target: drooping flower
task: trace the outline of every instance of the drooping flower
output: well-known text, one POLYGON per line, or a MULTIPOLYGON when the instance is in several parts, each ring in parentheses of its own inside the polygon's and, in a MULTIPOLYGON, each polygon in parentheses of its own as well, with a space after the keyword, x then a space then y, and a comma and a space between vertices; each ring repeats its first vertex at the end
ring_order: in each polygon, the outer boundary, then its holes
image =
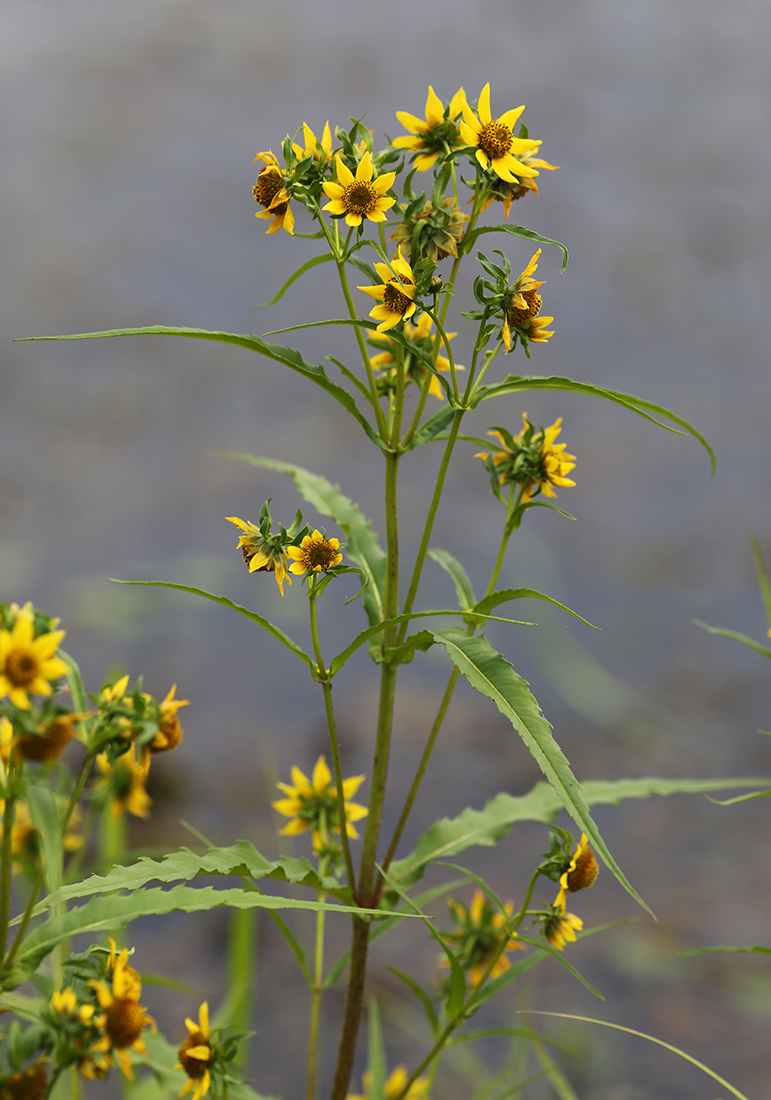
POLYGON ((575 486, 575 482, 566 476, 576 466, 576 456, 566 453, 564 443, 556 444, 555 440, 561 431, 562 417, 558 418, 551 426, 545 429, 528 421, 527 414, 523 413, 523 430, 514 438, 504 427, 487 431, 489 435, 499 440, 501 446, 496 446, 494 452, 481 452, 474 456, 484 461, 493 480, 494 487, 513 482, 522 486, 521 503, 527 503, 540 492, 551 498, 557 497, 552 486, 575 486))
POLYGON ((458 127, 455 120, 459 118, 466 102, 464 89, 460 87, 446 108, 433 89, 429 86, 425 110, 425 120, 405 111, 397 111, 396 116, 400 123, 409 131, 409 135, 397 137, 393 142, 394 147, 408 149, 418 154, 415 159, 415 168, 420 172, 432 167, 439 156, 445 157, 455 148, 462 144, 458 127))
POLYGON ((518 138, 514 136, 513 127, 524 110, 524 105, 506 112, 496 120, 492 118, 490 106, 490 86, 488 82, 480 93, 476 116, 467 103, 463 107, 463 120, 460 124, 461 136, 466 145, 476 148, 475 157, 484 171, 489 168, 502 179, 511 182, 538 175, 537 169, 517 159, 518 155, 533 151, 542 143, 528 138, 518 138))
POLYGON ((436 209, 428 200, 421 209, 410 213, 411 204, 402 204, 404 215, 389 239, 397 242, 403 253, 411 262, 416 262, 412 255, 414 244, 416 249, 417 259, 428 258, 437 263, 448 256, 458 259, 457 246, 464 236, 466 223, 471 219, 460 210, 457 199, 453 196, 447 196, 436 209))
MULTIPOLYGON (((430 316, 423 312, 415 325, 406 322, 403 329, 403 334, 410 344, 430 356, 433 351, 434 335, 432 334, 433 322, 430 316)), ((375 371, 389 371, 389 378, 396 379, 396 364, 395 342, 389 335, 377 331, 369 334, 368 339, 378 345, 382 345, 387 349, 371 357, 370 362, 375 371)), ((405 374, 407 379, 422 385, 428 369, 418 355, 405 349, 405 374)), ((443 401, 444 395, 441 384, 433 374, 429 384, 429 393, 438 399, 443 401)), ((436 369, 443 373, 450 372, 450 363, 447 357, 438 354, 435 364, 436 369)), ((455 371, 465 371, 465 366, 456 364, 455 371)), ((447 333, 448 339, 452 340, 458 333, 447 333)))
POLYGON ((332 140, 329 122, 327 121, 324 127, 320 141, 312 130, 304 121, 303 126, 303 133, 305 144, 304 149, 294 142, 292 146, 296 156, 300 158, 311 156, 322 166, 331 160, 332 140))
POLYGON ((382 222, 386 220, 386 212, 397 200, 387 197, 386 193, 392 186, 396 176, 396 172, 387 172, 375 177, 370 154, 368 149, 357 165, 355 177, 340 156, 336 156, 337 182, 325 181, 323 185, 324 192, 331 201, 323 208, 335 216, 345 216, 346 224, 352 227, 360 226, 365 218, 373 222, 382 222))
POLYGON ((502 304, 504 318, 501 336, 506 347, 506 353, 510 352, 512 345, 511 328, 515 329, 520 335, 533 342, 544 342, 554 333, 542 331, 544 327, 553 321, 553 317, 537 318, 542 302, 541 295, 537 293, 539 287, 543 285, 543 281, 536 281, 532 277, 537 267, 537 263, 541 253, 540 248, 533 256, 524 270, 505 295, 502 304))
POLYGON ((201 1004, 197 1023, 186 1017, 185 1022, 189 1034, 179 1047, 178 1054, 179 1062, 176 1068, 182 1068, 189 1078, 178 1095, 181 1097, 193 1090, 192 1100, 200 1100, 208 1092, 211 1082, 211 1066, 214 1059, 214 1052, 210 1043, 210 1034, 208 1001, 201 1004))
POLYGON ((52 690, 51 685, 69 672, 68 665, 54 654, 66 632, 53 630, 35 637, 34 615, 30 603, 17 610, 12 630, 0 629, 0 698, 9 696, 11 703, 21 709, 30 710, 30 695, 49 696, 52 690))
POLYGON ((401 321, 410 318, 417 308, 414 301, 416 286, 411 266, 401 253, 401 248, 397 248, 397 252, 391 261, 390 265, 376 262, 374 266, 383 283, 378 285, 357 287, 379 302, 370 312, 369 316, 380 322, 377 327, 377 332, 384 332, 392 328, 401 321))
POLYGON ((239 527, 243 533, 239 538, 237 546, 242 549, 244 560, 248 566, 250 573, 259 571, 274 572, 280 592, 283 598, 283 584, 285 580, 290 586, 292 582, 286 566, 286 549, 279 544, 266 538, 262 530, 252 523, 236 517, 226 517, 228 521, 239 527))
MULTIPOLYGON (((454 950, 462 967, 469 970, 471 982, 476 985, 483 976, 490 962, 505 940, 505 944, 490 973, 490 977, 494 978, 509 969, 511 964, 507 956, 508 952, 524 949, 526 945, 518 940, 516 935, 509 936, 505 931, 506 924, 513 911, 513 902, 506 902, 504 915, 495 908, 481 889, 477 889, 468 908, 455 898, 448 901, 456 928, 450 932, 442 933, 442 937, 454 950)), ((446 957, 440 960, 440 966, 449 966, 449 961, 446 957)))
POLYGON ((599 867, 592 851, 588 844, 586 834, 582 833, 581 838, 572 855, 568 867, 560 877, 560 889, 554 903, 555 907, 565 908, 566 892, 575 892, 592 886, 597 878, 599 867))
POLYGON ((292 236, 294 229, 294 216, 289 205, 290 197, 286 187, 286 179, 277 159, 272 151, 265 151, 258 154, 254 161, 261 160, 265 162, 265 166, 261 169, 253 189, 253 193, 257 203, 264 207, 263 211, 258 211, 255 216, 261 219, 273 219, 265 233, 272 234, 283 228, 292 236))
MULTIPOLYGON (((402 1094, 409 1078, 406 1065, 401 1064, 392 1071, 384 1083, 383 1090, 386 1100, 394 1100, 402 1094)), ((430 1087, 429 1077, 421 1076, 416 1079, 410 1087, 403 1100, 427 1100, 430 1087)), ((362 1076, 363 1094, 349 1094, 345 1100, 370 1100, 372 1081, 372 1074, 367 1070, 362 1076)))
MULTIPOLYGON (((340 832, 337 789, 332 782, 332 774, 322 754, 315 764, 311 780, 295 765, 291 770, 292 785, 280 782, 276 785, 288 797, 272 802, 273 808, 282 815, 293 819, 280 831, 280 835, 298 835, 310 829, 314 848, 317 852, 326 846, 329 831, 340 832)), ((343 797, 345 814, 346 836, 357 840, 358 834, 353 823, 367 816, 368 808, 351 801, 366 776, 360 775, 343 780, 343 797)))
POLYGON ((574 942, 576 938, 576 931, 581 931, 583 927, 583 921, 574 914, 566 912, 563 905, 562 907, 554 907, 553 911, 544 922, 543 933, 548 943, 558 951, 563 951, 566 942, 574 942))
POLYGON ((132 743, 130 748, 111 764, 106 753, 101 753, 96 758, 96 764, 103 777, 98 786, 109 803, 112 816, 119 817, 125 812, 144 818, 149 817, 152 800, 145 789, 150 765, 149 754, 141 762, 137 761, 136 746, 132 743))
POLYGON ((155 1021, 139 1003, 141 984, 137 972, 128 965, 128 950, 124 949, 118 956, 112 968, 112 985, 110 989, 103 981, 95 980, 90 983, 94 988, 99 1004, 104 1011, 104 1032, 124 1075, 132 1081, 134 1076, 128 1051, 133 1050, 142 1055, 147 1053, 141 1034, 149 1026, 156 1031, 155 1021))
POLYGON ((337 538, 328 538, 316 529, 310 535, 306 535, 302 540, 300 546, 288 546, 286 553, 293 563, 288 570, 295 575, 302 575, 309 572, 325 572, 342 562, 343 556, 339 549, 340 544, 337 538))
POLYGON ((159 729, 155 736, 148 746, 151 754, 170 751, 178 747, 184 737, 184 733, 176 713, 181 707, 189 705, 189 700, 179 700, 175 698, 176 684, 174 684, 165 697, 159 704, 159 729))

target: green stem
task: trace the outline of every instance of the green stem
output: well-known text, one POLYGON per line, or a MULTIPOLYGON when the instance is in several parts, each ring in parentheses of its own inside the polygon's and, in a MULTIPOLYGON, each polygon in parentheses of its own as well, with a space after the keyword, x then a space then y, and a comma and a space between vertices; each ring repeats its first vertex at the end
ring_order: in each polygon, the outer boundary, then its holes
MULTIPOLYGON (((316 918, 316 933, 310 1028, 308 1062, 308 1087, 307 1092, 308 1100, 315 1100, 316 1089, 318 1036, 321 999, 323 992, 323 972, 325 915, 324 911, 318 911, 316 918)), ((319 862, 319 875, 322 879, 327 869, 327 859, 323 856, 319 862)), ((323 902, 326 893, 320 889, 317 893, 317 900, 323 902)))
MULTIPOLYGON (((227 1001, 230 1007, 229 1023, 239 1032, 248 1032, 250 1027, 253 992, 253 982, 258 911, 254 909, 235 909, 231 912, 228 943, 227 972, 227 1001)), ((240 1042, 234 1062, 242 1072, 246 1073, 248 1048, 247 1042, 240 1042)))
POLYGON ((363 1002, 370 924, 358 918, 352 917, 353 933, 349 969, 349 982, 346 995, 343 1024, 339 1045, 337 1062, 330 1100, 345 1100, 352 1070, 363 1002))
POLYGON ((534 890, 535 886, 540 875, 540 870, 536 869, 531 878, 528 887, 521 909, 519 913, 512 923, 511 928, 512 933, 516 933, 528 913, 528 909, 534 890))
POLYGON ((15 812, 16 795, 9 795, 5 801, 3 816, 2 856, 0 867, 0 947, 4 957, 6 951, 11 902, 12 862, 12 834, 15 812))

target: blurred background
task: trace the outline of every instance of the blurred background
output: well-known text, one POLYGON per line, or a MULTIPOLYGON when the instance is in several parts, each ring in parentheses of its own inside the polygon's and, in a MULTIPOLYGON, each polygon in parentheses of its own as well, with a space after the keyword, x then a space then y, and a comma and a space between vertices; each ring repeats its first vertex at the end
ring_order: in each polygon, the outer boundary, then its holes
MULTIPOLYGON (((254 215, 252 159, 306 122, 317 132, 363 113, 378 145, 403 132, 393 112, 423 113, 428 83, 446 100, 462 85, 470 99, 490 80, 494 116, 518 104, 546 159, 562 167, 513 208, 510 218, 569 245, 570 268, 559 278, 559 252, 545 249, 538 270, 556 334, 548 344, 497 362, 498 372, 560 374, 648 397, 689 418, 715 445, 717 475, 699 445, 596 399, 541 393, 488 405, 466 422, 469 430, 565 417, 562 438, 578 457, 575 489, 560 490, 559 501, 579 522, 536 510, 513 541, 501 582, 543 589, 603 628, 599 633, 535 605, 518 607, 540 629, 491 627, 489 636, 531 683, 579 777, 771 775, 768 665, 758 653, 694 627, 694 617, 763 639, 766 627, 748 541, 755 531, 771 563, 769 398, 769 7, 757 1, 615 0, 448 0, 273 3, 263 0, 4 1, 2 39, 2 372, 0 376, 0 599, 30 600, 61 620, 91 690, 124 669, 160 697, 176 681, 186 735, 182 750, 153 764, 154 817, 131 833, 136 847, 188 843, 182 817, 220 843, 244 836, 275 853, 271 785, 295 763, 308 771, 326 743, 320 697, 308 675, 248 621, 189 596, 116 586, 107 578, 172 580, 211 589, 261 611, 306 644, 306 601, 298 583, 281 598, 271 577, 247 575, 227 515, 255 519, 265 498, 287 524, 300 503, 289 481, 212 454, 235 449, 299 463, 341 484, 382 529, 381 462, 354 421, 299 377, 236 348, 158 337, 71 344, 11 343, 15 338, 160 323, 250 332, 342 315, 340 296, 329 266, 313 269, 274 307, 253 313, 319 245, 266 233, 254 215)), ((696 795, 598 809, 596 818, 618 861, 657 915, 570 948, 570 959, 607 997, 602 1005, 556 965, 541 966, 539 1008, 594 1016, 649 1031, 702 1059, 751 1096, 767 1095, 771 968, 760 956, 678 957, 676 948, 769 942, 768 802, 721 808, 696 795)), ((504 791, 522 794, 539 778, 533 761, 494 706, 460 686, 402 851, 435 819, 504 791)), ((655 1047, 615 1032, 553 1026, 585 1054, 567 1070, 582 1100, 664 1100, 717 1094, 699 1071, 655 1047)), ((297 1095, 302 1087, 307 1009, 286 946, 266 921, 259 929, 251 1073, 259 1093, 297 1095)), ((482 591, 498 544, 502 511, 470 444, 459 446, 432 542, 459 556, 482 591)), ((227 915, 223 912, 140 921, 131 931, 141 970, 159 970, 221 999, 227 915)), ((434 651, 403 670, 388 819, 396 816, 449 670, 434 651)), ((345 774, 369 772, 377 678, 363 655, 336 684, 345 774)), ((547 841, 546 828, 526 825, 495 848, 469 852, 466 862, 515 901, 547 841)), ((419 1033, 384 962, 379 942, 371 978, 386 1007, 390 1062, 419 1060, 419 1033)), ((441 453, 427 446, 403 462, 404 552, 414 551, 441 453)), ((365 622, 349 578, 326 591, 322 629, 328 653, 337 651, 365 622)), ((588 925, 641 915, 607 873, 573 906, 588 925)), ((328 329, 288 337, 312 363, 332 354, 356 365, 347 332, 328 329)), ((412 926, 398 932, 393 948, 421 979, 434 973, 434 947, 412 926)), ((173 1041, 197 999, 149 989, 148 1004, 173 1041)), ((454 600, 450 578, 429 564, 419 601, 424 608, 454 600)), ((457 360, 468 362, 470 269, 453 319, 457 360)), ((519 272, 533 253, 528 243, 507 237, 502 246, 519 272)), ((439 1080, 443 1097, 468 1096, 461 1068, 439 1080)), ((327 1076, 342 992, 329 995, 327 1076)), ((491 1070, 506 1056, 500 1039, 478 1053, 491 1070)), ((542 1082, 525 1095, 552 1095, 542 1082)))

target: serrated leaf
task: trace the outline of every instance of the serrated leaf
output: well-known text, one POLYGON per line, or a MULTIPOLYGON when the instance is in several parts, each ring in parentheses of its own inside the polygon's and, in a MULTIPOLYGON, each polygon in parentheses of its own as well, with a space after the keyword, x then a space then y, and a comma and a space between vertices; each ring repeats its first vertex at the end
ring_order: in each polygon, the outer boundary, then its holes
POLYGON ((115 583, 126 585, 164 587, 200 596, 233 610, 256 623, 289 649, 312 669, 316 667, 311 657, 280 628, 257 613, 249 610, 231 600, 227 597, 210 593, 196 587, 171 582, 151 581, 128 581, 111 578, 115 583))
POLYGON ((114 866, 106 876, 93 875, 83 881, 65 886, 40 902, 32 912, 36 916, 61 903, 118 890, 136 890, 154 881, 166 883, 188 881, 200 875, 243 875, 257 881, 267 878, 324 891, 344 902, 351 901, 350 888, 342 885, 332 876, 321 877, 308 859, 296 857, 282 857, 276 860, 267 859, 251 843, 242 840, 229 847, 214 847, 200 855, 185 847, 158 860, 143 856, 129 866, 114 866))
MULTIPOLYGON (((183 327, 155 325, 88 333, 26 338, 21 341, 60 341, 107 338, 134 335, 168 335, 231 344, 259 354, 284 365, 318 385, 356 418, 372 441, 382 448, 382 441, 371 425, 359 410, 349 392, 331 381, 321 365, 308 364, 296 350, 267 342, 262 337, 252 334, 242 334, 183 327)), ((369 322, 361 322, 367 327, 369 322)))
POLYGON ((274 296, 268 301, 252 308, 256 310, 261 309, 276 303, 280 300, 293 283, 309 270, 318 265, 325 262, 331 261, 334 257, 328 252, 312 258, 301 265, 295 271, 285 282, 274 296))
POLYGON ((378 623, 383 619, 385 580, 385 556, 371 522, 364 515, 356 504, 342 493, 341 489, 324 478, 299 466, 267 458, 236 452, 216 452, 222 456, 245 462, 255 466, 274 470, 292 478, 299 494, 321 515, 331 517, 347 538, 345 552, 364 572, 370 582, 363 595, 363 603, 371 625, 378 623))
MULTIPOLYGON (((455 587, 459 606, 463 611, 467 611, 476 606, 477 603, 472 584, 463 566, 458 559, 448 552, 439 548, 433 548, 428 551, 428 557, 439 565, 452 577, 455 587)), ((485 612, 489 609, 479 609, 485 612)))
POLYGON ((647 906, 628 881, 608 849, 592 818, 582 796, 580 785, 573 775, 566 757, 552 735, 550 725, 544 717, 526 682, 514 670, 509 662, 489 645, 484 634, 471 637, 457 627, 435 633, 436 640, 445 646, 452 661, 472 686, 495 703, 500 712, 507 717, 536 761, 568 812, 587 836, 595 851, 624 888, 647 910, 647 906))
POLYGON ((685 434, 649 414, 654 413, 677 424, 700 443, 709 455, 713 475, 715 470, 715 455, 705 437, 689 422, 663 406, 629 394, 586 383, 577 382, 561 376, 508 376, 502 383, 480 387, 473 396, 472 407, 476 408, 481 401, 510 393, 537 390, 559 390, 599 397, 620 405, 665 429, 680 434, 685 434))
POLYGON ((480 600, 472 609, 477 612, 487 613, 500 604, 511 600, 525 598, 533 598, 542 600, 566 612, 594 629, 600 629, 562 603, 536 590, 526 588, 499 590, 480 600))

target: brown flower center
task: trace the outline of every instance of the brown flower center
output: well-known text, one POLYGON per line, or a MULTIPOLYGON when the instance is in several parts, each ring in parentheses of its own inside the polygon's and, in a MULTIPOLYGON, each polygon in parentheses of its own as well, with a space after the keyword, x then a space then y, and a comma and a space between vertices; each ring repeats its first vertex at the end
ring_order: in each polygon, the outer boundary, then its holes
POLYGON ((511 129, 500 121, 491 121, 484 126, 478 140, 479 147, 493 160, 501 158, 507 154, 511 147, 513 135, 511 129))
POLYGON ((590 848, 586 847, 581 853, 576 863, 576 868, 567 876, 567 888, 570 893, 592 886, 597 877, 599 870, 597 862, 590 848))
POLYGON ((525 300, 528 308, 524 309, 520 307, 510 307, 507 312, 508 319, 511 326, 516 328, 521 327, 537 315, 540 310, 542 302, 541 295, 534 289, 522 292, 522 296, 525 300))
POLYGON ((360 215, 365 215, 374 211, 378 198, 378 193, 369 181, 354 179, 343 191, 342 200, 348 211, 360 215))
POLYGON ((127 997, 117 997, 106 1011, 106 1018, 105 1029, 113 1044, 118 1049, 124 1049, 132 1045, 139 1037, 147 1024, 147 1018, 145 1010, 137 1001, 127 997))
POLYGON ((14 688, 28 689, 40 672, 40 664, 33 650, 21 648, 11 649, 7 655, 3 671, 14 688))
POLYGON ((412 303, 412 300, 401 290, 396 282, 390 281, 386 286, 383 301, 388 310, 403 316, 406 311, 412 303))
POLYGON ((4 1100, 43 1100, 47 1090, 47 1074, 44 1063, 40 1060, 31 1066, 12 1074, 6 1081, 0 1091, 0 1097, 4 1100))
POLYGON ((159 732, 150 744, 150 753, 156 753, 170 751, 176 748, 181 742, 183 738, 183 730, 176 714, 161 719, 159 732))
POLYGON ((17 741, 18 750, 23 758, 30 761, 46 763, 51 763, 57 761, 74 735, 71 726, 71 722, 65 719, 57 719, 50 724, 41 735, 31 734, 22 734, 17 741))
POLYGON ((281 175, 269 166, 265 166, 261 171, 253 188, 253 193, 256 201, 266 208, 270 208, 276 196, 283 186, 283 180, 281 175))
POLYGON ((197 1046, 209 1046, 209 1041, 201 1031, 197 1031, 188 1036, 179 1047, 178 1054, 179 1061, 188 1077, 194 1080, 200 1079, 205 1073, 209 1065, 209 1060, 200 1059, 190 1055, 186 1052, 197 1046))
POLYGON ((305 567, 306 571, 326 571, 331 567, 339 552, 332 547, 327 540, 313 541, 303 550, 303 557, 302 562, 305 567))

